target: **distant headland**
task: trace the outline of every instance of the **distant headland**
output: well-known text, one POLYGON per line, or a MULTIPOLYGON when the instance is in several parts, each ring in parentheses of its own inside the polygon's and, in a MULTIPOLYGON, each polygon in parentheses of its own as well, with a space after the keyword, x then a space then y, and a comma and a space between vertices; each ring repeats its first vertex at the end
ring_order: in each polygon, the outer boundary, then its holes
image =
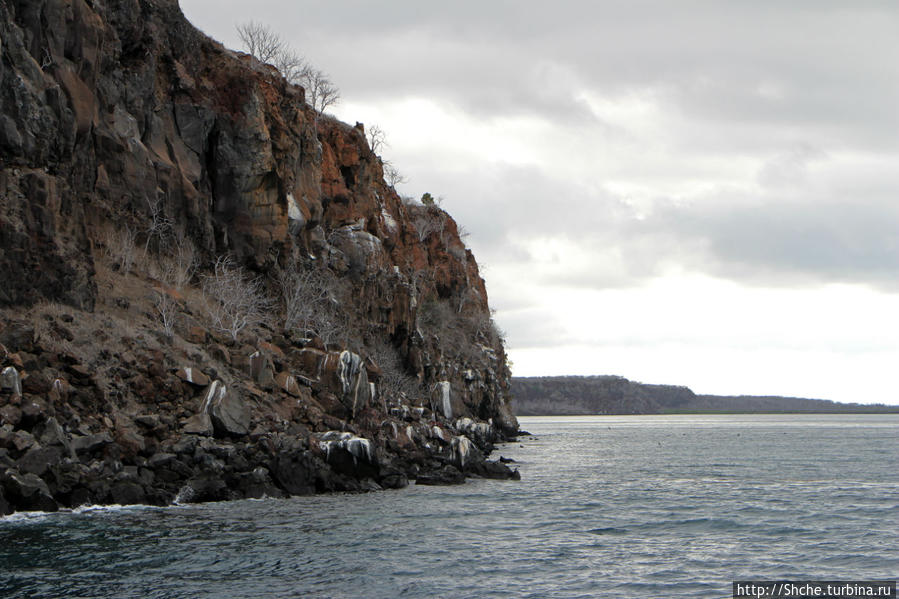
POLYGON ((541 415, 597 415, 703 413, 899 413, 899 407, 879 404, 840 403, 828 400, 773 396, 732 396, 698 395, 685 386, 647 384, 631 381, 621 376, 596 376, 512 377, 512 410, 518 416, 541 415))

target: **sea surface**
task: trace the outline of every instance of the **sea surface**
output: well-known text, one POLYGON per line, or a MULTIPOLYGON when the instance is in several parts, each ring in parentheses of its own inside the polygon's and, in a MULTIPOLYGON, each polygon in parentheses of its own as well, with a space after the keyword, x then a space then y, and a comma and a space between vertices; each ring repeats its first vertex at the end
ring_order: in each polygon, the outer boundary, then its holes
POLYGON ((90 508, 48 515, 22 514, 0 519, 0 597, 217 598, 283 597, 336 598, 391 598, 400 597, 495 598, 719 598, 730 597, 734 579, 896 579, 899 565, 899 414, 883 415, 791 415, 637 416, 522 418, 520 423, 535 436, 499 448, 496 454, 516 459, 522 481, 472 481, 460 487, 418 487, 360 495, 338 495, 155 508, 151 507, 90 508))

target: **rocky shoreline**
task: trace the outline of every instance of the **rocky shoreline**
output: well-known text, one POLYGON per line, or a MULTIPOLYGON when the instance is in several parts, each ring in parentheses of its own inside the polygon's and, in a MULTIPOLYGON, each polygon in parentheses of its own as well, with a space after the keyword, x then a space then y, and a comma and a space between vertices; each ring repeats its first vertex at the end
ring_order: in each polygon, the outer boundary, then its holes
MULTIPOLYGON (((262 423, 278 415, 264 412, 260 401, 245 402, 239 399, 249 388, 231 390, 196 367, 165 369, 164 365, 149 363, 146 368, 158 374, 154 386, 173 388, 194 398, 184 403, 197 412, 181 419, 163 409, 153 413, 80 415, 72 410, 95 385, 88 371, 71 355, 63 369, 72 380, 49 379, 40 367, 48 357, 39 344, 29 343, 14 353, 1 344, 0 407, 0 516, 17 511, 45 511, 99 504, 143 504, 158 505, 337 492, 361 492, 404 487, 414 480, 417 484, 460 484, 468 477, 518 480, 518 472, 486 457, 498 442, 511 440, 490 423, 441 418, 428 408, 393 407, 393 415, 382 419, 373 407, 364 407, 356 423, 339 422, 325 413, 310 414, 316 430, 339 425, 340 430, 313 431, 300 421, 289 422, 283 431, 271 430, 262 423)), ((281 402, 268 406, 274 409, 300 404, 293 393, 303 393, 303 384, 282 376, 269 378, 264 368, 251 383, 265 388, 281 402)), ((28 339, 34 332, 28 322, 7 323, 0 333, 5 342, 28 339)), ((255 351, 247 359, 247 376, 253 372, 255 351)), ((268 349, 282 356, 275 345, 268 349)), ((266 356, 270 364, 280 363, 266 356)))

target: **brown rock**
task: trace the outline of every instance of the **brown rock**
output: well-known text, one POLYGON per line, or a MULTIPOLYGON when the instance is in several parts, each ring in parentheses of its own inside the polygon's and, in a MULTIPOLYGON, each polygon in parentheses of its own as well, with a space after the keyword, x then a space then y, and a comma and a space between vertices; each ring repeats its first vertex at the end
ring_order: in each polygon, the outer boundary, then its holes
POLYGON ((205 411, 194 415, 187 419, 184 423, 182 429, 184 433, 207 436, 211 436, 213 433, 213 426, 209 415, 205 411))
POLYGON ((274 367, 271 360, 266 353, 257 350, 249 356, 249 369, 251 378, 262 388, 268 390, 272 389, 274 385, 274 367))
POLYGON ((207 343, 207 331, 203 328, 199 326, 192 326, 188 328, 185 339, 191 343, 201 345, 207 343))
POLYGON ((43 395, 49 393, 52 388, 53 380, 46 372, 39 371, 37 372, 31 372, 22 382, 23 392, 31 394, 39 394, 43 395))
POLYGON ((72 364, 67 367, 67 371, 72 374, 75 379, 83 382, 89 380, 92 374, 91 370, 85 366, 81 364, 72 364))
POLYGON ((282 360, 286 358, 284 352, 281 348, 276 345, 263 341, 258 342, 258 347, 261 351, 266 352, 277 359, 282 360))
POLYGON ((5 424, 9 424, 15 427, 21 422, 22 414, 21 410, 19 407, 12 405, 6 405, 0 409, 0 425, 5 424))
POLYGON ((278 387, 289 394, 296 397, 301 397, 301 392, 300 387, 295 377, 287 372, 280 372, 275 378, 275 382, 278 387))
POLYGON ((229 364, 231 360, 229 350, 220 344, 212 344, 207 349, 209 355, 212 359, 225 364, 229 364))
POLYGON ((146 444, 144 437, 138 433, 132 420, 121 414, 115 416, 115 424, 114 437, 117 444, 122 447, 124 454, 130 456, 134 456, 144 451, 146 444))
POLYGON ((199 387, 207 387, 210 383, 210 378, 197 368, 189 367, 183 367, 185 368, 178 369, 175 374, 179 378, 184 381, 199 387))
POLYGON ((49 394, 50 401, 56 402, 65 401, 68 397, 72 390, 71 385, 63 379, 59 378, 53 380, 49 394))

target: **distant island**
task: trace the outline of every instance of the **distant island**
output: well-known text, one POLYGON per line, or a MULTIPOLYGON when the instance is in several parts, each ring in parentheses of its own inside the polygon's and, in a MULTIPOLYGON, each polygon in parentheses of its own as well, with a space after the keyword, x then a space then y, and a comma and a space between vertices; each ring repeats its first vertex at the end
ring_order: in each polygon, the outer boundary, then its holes
POLYGON ((879 404, 840 403, 828 400, 772 396, 730 396, 698 395, 685 386, 647 384, 631 381, 621 376, 554 376, 550 377, 512 377, 512 411, 519 416, 542 415, 596 415, 706 413, 899 413, 899 407, 879 404))

